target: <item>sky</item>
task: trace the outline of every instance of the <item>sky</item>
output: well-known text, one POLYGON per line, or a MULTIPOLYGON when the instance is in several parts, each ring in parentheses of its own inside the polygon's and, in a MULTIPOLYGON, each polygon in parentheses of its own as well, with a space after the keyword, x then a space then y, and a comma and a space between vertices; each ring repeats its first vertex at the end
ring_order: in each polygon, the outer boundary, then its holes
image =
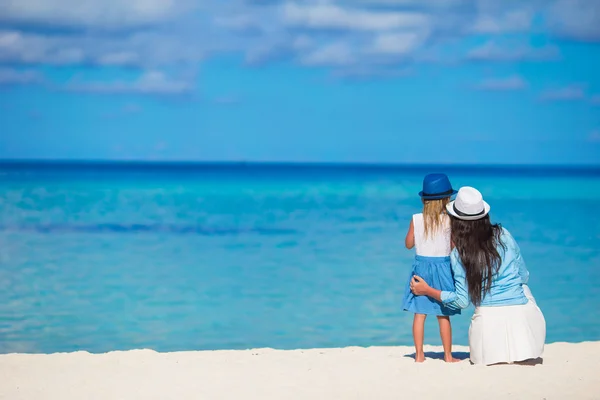
POLYGON ((600 0, 107 0, 0 0, 0 159, 203 161, 250 161, 499 164, 600 164, 600 0))

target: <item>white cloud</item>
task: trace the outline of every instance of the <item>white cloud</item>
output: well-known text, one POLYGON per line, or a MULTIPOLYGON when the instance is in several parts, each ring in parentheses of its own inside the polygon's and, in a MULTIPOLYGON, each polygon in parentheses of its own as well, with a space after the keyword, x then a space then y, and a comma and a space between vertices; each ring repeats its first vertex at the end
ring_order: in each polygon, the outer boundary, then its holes
POLYGON ((99 35, 45 35, 38 33, 25 33, 15 30, 0 30, 0 62, 28 64, 44 64, 59 65, 90 64, 116 66, 134 66, 146 68, 169 65, 190 63, 194 64, 200 61, 207 50, 196 45, 188 38, 179 39, 175 36, 163 35, 146 32, 134 33, 118 39, 99 35))
POLYGON ((375 39, 371 50, 376 53, 393 55, 396 54, 405 54, 410 52, 418 47, 423 43, 424 37, 417 33, 412 32, 410 33, 387 33, 378 35, 375 39))
POLYGON ((286 37, 284 34, 276 39, 271 41, 260 42, 254 46, 250 46, 246 51, 246 55, 245 60, 247 64, 254 65, 259 65, 270 61, 288 57, 292 57, 297 54, 304 53, 314 50, 316 45, 312 39, 306 35, 302 35, 286 37))
POLYGON ((503 33, 512 32, 527 31, 531 26, 533 16, 531 12, 527 10, 510 10, 503 15, 493 14, 481 14, 476 20, 472 29, 477 33, 503 33))
POLYGON ((69 91, 100 94, 131 94, 148 95, 171 96, 178 96, 190 94, 194 88, 194 83, 190 80, 177 80, 169 78, 163 73, 159 71, 147 71, 140 76, 137 80, 131 81, 93 82, 71 82, 64 88, 69 91))
POLYGON ((0 31, 0 62, 36 64, 46 63, 53 64, 75 64, 83 62, 85 58, 84 52, 79 45, 76 41, 46 36, 39 34, 27 34, 14 30, 0 31))
POLYGON ((306 55, 301 58, 301 63, 310 66, 337 66, 348 65, 354 63, 355 57, 349 45, 343 43, 333 43, 320 48, 306 55))
POLYGON ((593 142, 595 143, 600 142, 600 130, 593 130, 588 137, 588 141, 593 142))
POLYGON ((141 62, 139 54, 133 51, 121 50, 123 51, 118 50, 114 52, 109 52, 105 54, 100 54, 97 58, 98 63, 103 65, 112 66, 112 65, 116 66, 137 65, 141 62))
POLYGON ((39 72, 30 70, 19 70, 11 68, 0 68, 0 86, 18 85, 37 84, 44 82, 43 76, 39 72))
POLYGON ((118 29, 155 24, 169 19, 189 9, 193 4, 188 0, 130 0, 126 1, 118 0, 0 0, 0 21, 4 22, 28 24, 38 24, 51 27, 80 27, 100 29, 118 29))
POLYGON ((415 12, 379 12, 348 8, 325 3, 319 4, 301 5, 294 3, 286 3, 282 9, 283 20, 288 25, 311 29, 329 29, 371 31, 382 31, 396 29, 410 29, 427 27, 430 21, 427 15, 415 12))
POLYGON ((268 0, 263 1, 231 0, 0 0, 0 64, 50 65, 86 65, 136 68, 140 70, 164 70, 197 69, 203 59, 220 54, 242 54, 248 64, 258 65, 278 60, 309 66, 331 67, 334 74, 350 74, 355 70, 367 76, 370 71, 381 76, 388 75, 387 67, 393 65, 401 69, 410 63, 431 62, 431 54, 437 54, 436 62, 466 59, 476 61, 499 62, 536 61, 559 58, 558 51, 554 47, 532 48, 519 36, 504 34, 531 30, 536 16, 541 16, 540 33, 551 33, 580 40, 600 41, 600 0, 501 0, 268 0), (482 34, 492 36, 490 42, 465 54, 461 38, 482 34))
POLYGON ((102 117, 109 119, 119 118, 127 116, 130 116, 141 113, 143 111, 142 107, 137 104, 133 103, 126 103, 119 109, 115 111, 103 114, 102 117))
POLYGON ((356 81, 369 80, 375 78, 387 79, 402 78, 412 75, 413 71, 409 69, 395 67, 371 65, 372 66, 367 66, 347 67, 334 70, 332 74, 333 78, 345 80, 356 81))
POLYGON ((249 14, 239 14, 237 15, 229 15, 215 18, 215 24, 230 30, 245 33, 249 33, 254 32, 259 33, 262 29, 260 22, 253 15, 249 14))
POLYGON ((506 45, 501 45, 493 41, 489 41, 483 45, 473 49, 468 52, 466 58, 470 60, 479 61, 507 62, 524 61, 532 61, 551 60, 558 59, 560 55, 559 51, 556 47, 548 46, 537 48, 511 43, 506 45))
MULTIPOLYGON (((474 8, 473 21, 470 30, 475 33, 492 34, 497 34, 528 31, 531 28, 534 16, 539 8, 543 6, 545 0, 504 0, 500 1, 496 0, 472 0, 463 2, 462 7, 470 7, 474 8)), ((460 5, 454 9, 460 9, 460 5)))
POLYGON ((550 30, 558 35, 579 40, 600 42, 600 0, 557 0, 549 9, 546 16, 550 30))
POLYGON ((449 8, 462 5, 471 1, 467 0, 348 0, 348 3, 366 6, 408 6, 412 7, 417 6, 434 9, 443 8, 449 8))
POLYGON ((553 101, 571 101, 584 99, 586 95, 585 91, 583 86, 578 84, 573 84, 566 87, 546 91, 541 94, 541 98, 544 100, 553 101))
POLYGON ((137 104, 133 103, 127 103, 129 104, 125 104, 122 108, 121 111, 126 114, 133 114, 138 113, 142 111, 142 107, 137 104))
POLYGON ((527 85, 527 82, 520 77, 515 75, 504 78, 493 78, 485 80, 480 83, 474 87, 478 90, 491 91, 511 91, 524 89, 527 85))

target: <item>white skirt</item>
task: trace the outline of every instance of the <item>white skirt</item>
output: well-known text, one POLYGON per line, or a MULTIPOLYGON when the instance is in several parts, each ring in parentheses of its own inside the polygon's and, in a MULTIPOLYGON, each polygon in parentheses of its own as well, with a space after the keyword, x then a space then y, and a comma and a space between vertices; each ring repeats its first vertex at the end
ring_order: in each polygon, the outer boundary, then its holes
POLYGON ((523 285, 524 292, 529 301, 523 305, 488 307, 477 307, 471 321, 469 332, 470 360, 475 364, 489 365, 499 363, 510 363, 542 357, 546 334, 546 325, 544 317, 540 309, 537 305, 527 285, 523 285))

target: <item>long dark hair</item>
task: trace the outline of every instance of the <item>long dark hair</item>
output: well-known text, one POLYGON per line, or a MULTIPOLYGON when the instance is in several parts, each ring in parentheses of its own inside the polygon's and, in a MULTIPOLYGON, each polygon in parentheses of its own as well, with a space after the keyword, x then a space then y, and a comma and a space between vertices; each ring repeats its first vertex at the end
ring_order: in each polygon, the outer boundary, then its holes
POLYGON ((454 245, 457 250, 465 270, 469 296, 474 306, 479 306, 483 298, 491 289, 493 275, 498 272, 501 262, 501 256, 497 248, 507 249, 500 239, 502 228, 500 224, 492 224, 488 214, 484 218, 478 220, 466 221, 451 216, 451 238, 454 245))

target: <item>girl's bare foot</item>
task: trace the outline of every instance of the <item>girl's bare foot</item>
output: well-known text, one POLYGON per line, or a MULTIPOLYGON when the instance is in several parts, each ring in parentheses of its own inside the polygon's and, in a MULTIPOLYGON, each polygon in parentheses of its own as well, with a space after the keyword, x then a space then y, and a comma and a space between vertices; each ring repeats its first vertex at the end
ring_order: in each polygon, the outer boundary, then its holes
POLYGON ((451 355, 449 356, 444 356, 444 361, 450 363, 460 362, 462 360, 452 357, 451 355))
POLYGON ((425 358, 424 353, 419 353, 415 354, 415 362, 420 363, 424 362, 425 360, 425 358))

